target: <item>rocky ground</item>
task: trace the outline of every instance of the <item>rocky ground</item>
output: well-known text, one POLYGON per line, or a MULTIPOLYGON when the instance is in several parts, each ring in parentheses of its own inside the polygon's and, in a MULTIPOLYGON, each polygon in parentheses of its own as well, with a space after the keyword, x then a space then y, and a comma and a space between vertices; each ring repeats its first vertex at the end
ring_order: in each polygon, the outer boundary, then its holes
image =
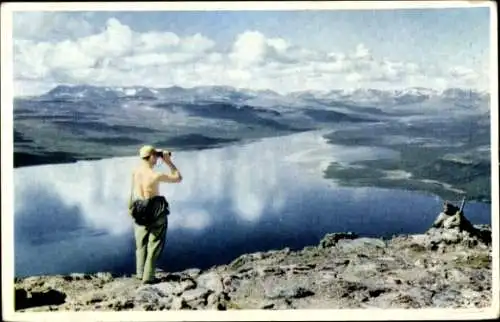
POLYGON ((228 264, 207 270, 191 269, 174 273, 157 272, 158 284, 142 285, 140 281, 130 276, 114 276, 108 273, 29 277, 15 280, 16 311, 75 311, 90 310, 95 311, 205 309, 223 310, 236 309, 375 308, 478 308, 491 306, 492 278, 491 229, 486 226, 473 226, 456 206, 445 204, 443 211, 429 230, 419 235, 396 236, 389 240, 359 237, 352 233, 335 233, 326 235, 317 246, 310 246, 298 251, 291 251, 287 249, 243 255, 228 264))

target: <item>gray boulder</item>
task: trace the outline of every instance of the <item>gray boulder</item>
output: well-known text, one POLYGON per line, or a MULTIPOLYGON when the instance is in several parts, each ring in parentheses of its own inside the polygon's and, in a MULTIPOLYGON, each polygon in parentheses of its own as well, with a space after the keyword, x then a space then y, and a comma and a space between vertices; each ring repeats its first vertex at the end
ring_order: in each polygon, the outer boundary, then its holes
POLYGON ((341 232, 337 233, 332 233, 325 235, 323 239, 322 238, 319 244, 319 248, 326 249, 324 248, 329 248, 335 246, 338 242, 339 240, 346 239, 355 239, 359 237, 355 234, 351 232, 341 232))

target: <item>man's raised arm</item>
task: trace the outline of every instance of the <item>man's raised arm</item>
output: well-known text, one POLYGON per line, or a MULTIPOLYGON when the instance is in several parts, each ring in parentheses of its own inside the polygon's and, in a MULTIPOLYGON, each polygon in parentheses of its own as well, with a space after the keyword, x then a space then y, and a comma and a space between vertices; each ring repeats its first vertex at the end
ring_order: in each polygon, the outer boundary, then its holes
POLYGON ((166 165, 170 168, 171 172, 170 174, 164 173, 160 173, 158 176, 158 181, 163 182, 178 183, 182 181, 182 176, 176 167, 171 160, 170 157, 169 153, 165 152, 163 155, 163 159, 166 165))

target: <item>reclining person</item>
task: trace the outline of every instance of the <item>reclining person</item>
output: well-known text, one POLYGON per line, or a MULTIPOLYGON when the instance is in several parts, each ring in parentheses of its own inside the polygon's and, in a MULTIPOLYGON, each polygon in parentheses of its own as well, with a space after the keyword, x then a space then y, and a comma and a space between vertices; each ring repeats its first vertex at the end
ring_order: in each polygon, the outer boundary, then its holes
POLYGON ((171 160, 171 156, 170 152, 155 149, 153 146, 147 145, 140 149, 139 154, 142 160, 140 164, 134 169, 132 179, 132 190, 129 205, 129 209, 130 213, 134 219, 134 231, 136 246, 136 271, 137 277, 144 283, 153 283, 155 280, 155 269, 157 260, 163 251, 167 234, 169 209, 169 205, 165 197, 159 195, 159 183, 178 183, 182 181, 182 176, 171 160), (154 167, 160 159, 170 168, 170 174, 166 173, 157 172, 153 170, 154 167))

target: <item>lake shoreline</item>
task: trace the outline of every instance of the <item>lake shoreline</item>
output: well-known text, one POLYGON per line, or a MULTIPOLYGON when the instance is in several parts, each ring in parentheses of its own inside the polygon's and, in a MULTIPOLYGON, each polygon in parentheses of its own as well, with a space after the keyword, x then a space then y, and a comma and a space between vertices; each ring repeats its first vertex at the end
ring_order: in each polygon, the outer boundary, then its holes
POLYGON ((142 285, 134 276, 119 276, 108 273, 37 276, 15 279, 17 309, 23 311, 92 311, 207 309, 223 310, 240 309, 361 308, 422 308, 426 307, 445 308, 483 308, 491 305, 491 264, 491 227, 484 225, 473 226, 454 205, 444 209, 430 228, 421 234, 397 235, 390 239, 360 237, 351 232, 326 234, 317 245, 305 247, 301 250, 292 251, 288 248, 241 255, 229 263, 212 267, 204 270, 193 268, 171 273, 157 272, 158 284, 142 285))
MULTIPOLYGON (((489 162, 481 161, 481 174, 467 174, 474 170, 475 164, 460 165, 465 169, 450 169, 451 174, 444 175, 434 170, 435 162, 442 162, 442 155, 436 154, 425 167, 415 164, 407 164, 408 156, 401 160, 395 159, 378 158, 351 162, 348 165, 330 161, 327 168, 323 171, 322 176, 326 179, 331 180, 343 187, 368 187, 412 191, 418 192, 439 197, 444 200, 457 200, 465 196, 468 201, 474 201, 488 204, 492 203, 490 187, 491 176, 484 175, 485 170, 489 175, 490 171, 489 162), (465 174, 471 178, 456 180, 465 174), (471 185, 467 181, 472 181, 471 185)), ((114 157, 119 158, 131 157, 130 154, 87 156, 62 151, 34 153, 23 151, 16 151, 13 158, 14 164, 14 170, 19 169, 42 166, 74 164, 80 162, 96 162, 114 157)), ((179 152, 190 152, 217 149, 235 146, 243 146, 249 143, 274 138, 272 137, 262 137, 213 145, 192 147, 174 146, 179 152)), ((338 142, 329 136, 331 132, 327 130, 316 130, 303 132, 318 133, 331 144, 337 145, 347 148, 357 147, 363 149, 363 145, 355 146, 343 141, 338 142)), ((399 151, 399 147, 374 144, 374 147, 399 151)), ((453 166, 457 164, 452 161, 446 160, 453 166)))

